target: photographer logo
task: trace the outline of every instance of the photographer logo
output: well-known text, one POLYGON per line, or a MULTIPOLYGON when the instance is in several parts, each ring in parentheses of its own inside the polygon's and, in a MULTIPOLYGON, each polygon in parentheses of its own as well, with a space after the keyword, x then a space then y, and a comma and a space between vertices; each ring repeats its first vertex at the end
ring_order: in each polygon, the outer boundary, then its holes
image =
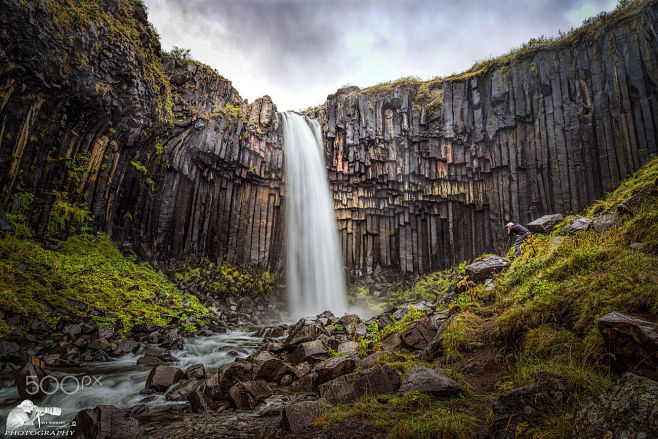
POLYGON ((61 407, 43 407, 35 405, 31 400, 26 399, 9 412, 6 423, 6 434, 10 435, 14 433, 28 430, 32 430, 41 428, 41 416, 61 416, 61 407))

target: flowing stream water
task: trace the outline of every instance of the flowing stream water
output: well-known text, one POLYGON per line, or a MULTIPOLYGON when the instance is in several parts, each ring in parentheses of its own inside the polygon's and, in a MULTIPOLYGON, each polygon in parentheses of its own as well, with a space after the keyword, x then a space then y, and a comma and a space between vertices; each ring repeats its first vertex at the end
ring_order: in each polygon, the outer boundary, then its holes
POLYGON ((320 126, 316 120, 292 113, 282 113, 286 168, 287 290, 289 307, 293 321, 298 318, 317 314, 330 309, 335 315, 341 315, 348 307, 335 217, 324 159, 320 126))
MULTIPOLYGON (((155 405, 174 404, 185 403, 165 401, 164 394, 143 395, 139 392, 144 388, 150 369, 145 371, 136 370, 136 362, 140 355, 130 354, 109 362, 93 363, 74 369, 53 370, 49 372, 64 385, 36 405, 43 407, 61 407, 61 415, 56 420, 68 423, 73 419, 78 411, 100 405, 113 405, 121 409, 139 404, 155 405), (82 387, 81 383, 95 382, 90 378, 85 377, 98 377, 101 385, 90 385, 82 387)), ((170 352, 180 361, 171 364, 184 370, 194 364, 203 364, 208 376, 223 365, 232 362, 237 358, 244 358, 256 351, 263 339, 243 332, 232 332, 225 334, 217 334, 209 336, 189 338, 185 340, 184 349, 170 352)), ((14 382, 0 382, 0 428, 4 434, 4 423, 10 410, 18 403, 18 393, 14 382)), ((54 420, 51 415, 42 419, 54 420)))

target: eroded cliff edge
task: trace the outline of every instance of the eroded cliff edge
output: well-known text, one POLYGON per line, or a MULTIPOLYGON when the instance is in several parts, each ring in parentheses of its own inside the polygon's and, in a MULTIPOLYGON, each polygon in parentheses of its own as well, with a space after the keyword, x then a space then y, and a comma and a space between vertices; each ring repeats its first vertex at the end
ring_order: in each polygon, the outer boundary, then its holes
MULTIPOLYGON (((99 0, 95 2, 0 0, 0 185, 4 210, 25 215, 36 231, 47 236, 60 223, 65 225, 64 233, 74 230, 76 208, 89 208, 95 226, 154 263, 207 259, 280 272, 283 262, 284 157, 277 109, 268 97, 247 104, 227 80, 202 64, 163 54, 142 4, 134 0, 99 0)), ((615 186, 656 152, 658 65, 656 31, 658 8, 652 0, 626 14, 593 26, 565 41, 505 59, 459 76, 426 82, 402 81, 361 90, 354 88, 342 89, 310 114, 322 120, 325 148, 346 266, 356 276, 385 269, 406 273, 431 271, 501 247, 505 240, 501 224, 510 219, 525 222, 542 213, 577 211, 615 186)))

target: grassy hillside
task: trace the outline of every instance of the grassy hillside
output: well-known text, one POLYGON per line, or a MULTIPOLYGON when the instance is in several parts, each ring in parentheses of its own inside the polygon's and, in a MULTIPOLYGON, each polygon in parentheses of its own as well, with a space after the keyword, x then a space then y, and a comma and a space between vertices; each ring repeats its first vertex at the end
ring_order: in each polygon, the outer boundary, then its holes
MULTIPOLYGON (((541 371, 561 376, 566 383, 568 404, 548 413, 542 426, 518 424, 517 438, 569 438, 577 404, 583 399, 603 391, 614 378, 597 324, 598 318, 613 310, 642 316, 653 321, 658 320, 658 167, 658 158, 654 158, 616 190, 590 207, 584 214, 592 219, 599 215, 616 211, 618 205, 633 195, 642 192, 647 194, 635 215, 622 215, 618 225, 602 234, 590 230, 571 236, 561 236, 560 232, 569 219, 558 225, 551 235, 540 235, 526 245, 522 256, 515 259, 509 269, 495 279, 495 288, 490 291, 463 278, 459 281, 463 290, 451 304, 442 306, 453 311, 455 319, 442 336, 443 350, 438 362, 447 369, 449 375, 465 384, 468 390, 463 397, 439 401, 417 394, 400 397, 366 397, 353 404, 342 404, 318 420, 320 425, 349 420, 360 420, 388 429, 388 437, 441 438, 465 437, 474 429, 483 430, 483 418, 496 397, 509 390, 530 384, 541 371), (471 364, 487 357, 497 365, 493 370, 471 373, 471 364), (490 380, 488 392, 483 392, 483 380, 490 380)), ((425 277, 416 285, 394 295, 395 302, 401 297, 428 298, 423 292, 447 292, 446 280, 454 276, 455 269, 446 274, 439 273, 425 277)), ((364 355, 382 349, 379 341, 392 332, 401 333, 415 320, 425 315, 416 311, 390 327, 380 328, 362 343, 364 355)), ((403 372, 415 364, 424 364, 404 349, 382 356, 380 360, 403 372)))
POLYGON ((5 320, 11 316, 18 316, 26 327, 32 320, 42 317, 54 329, 60 317, 57 313, 50 314, 48 310, 60 307, 79 314, 83 317, 90 311, 80 311, 66 299, 78 301, 107 313, 93 318, 100 323, 118 323, 119 332, 127 331, 136 324, 144 322, 166 325, 175 317, 182 321, 194 315, 194 323, 183 325, 184 329, 193 331, 199 325, 206 321, 207 310, 193 295, 181 292, 165 275, 155 271, 147 262, 140 262, 133 256, 126 256, 120 253, 106 234, 79 233, 64 240, 37 240, 30 237, 30 230, 18 217, 10 216, 17 233, 8 233, 0 239, 0 338, 7 335, 9 328, 5 320))

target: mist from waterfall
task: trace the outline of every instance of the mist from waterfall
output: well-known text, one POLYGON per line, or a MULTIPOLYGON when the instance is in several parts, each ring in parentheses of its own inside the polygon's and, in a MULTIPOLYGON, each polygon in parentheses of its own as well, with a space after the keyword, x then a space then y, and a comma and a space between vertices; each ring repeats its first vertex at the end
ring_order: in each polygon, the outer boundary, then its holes
POLYGON ((340 315, 347 310, 347 300, 336 223, 324 160, 320 124, 315 120, 292 113, 282 113, 286 171, 286 182, 287 276, 287 288, 289 309, 293 319, 317 314, 330 309, 335 315, 340 315))

